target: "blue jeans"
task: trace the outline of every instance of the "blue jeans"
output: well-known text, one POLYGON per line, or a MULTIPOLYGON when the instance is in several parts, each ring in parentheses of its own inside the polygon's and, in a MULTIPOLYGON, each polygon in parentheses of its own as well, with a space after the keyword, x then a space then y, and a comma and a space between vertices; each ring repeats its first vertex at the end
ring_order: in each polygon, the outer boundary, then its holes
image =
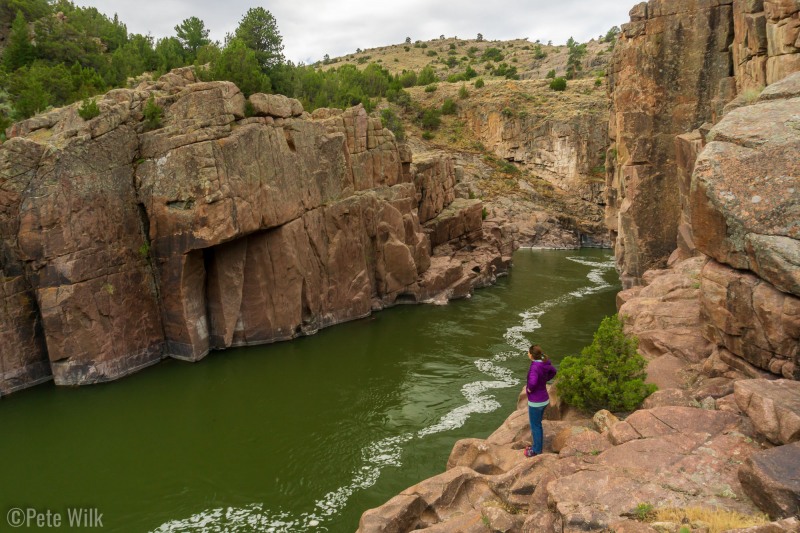
POLYGON ((531 407, 529 404, 528 408, 529 418, 532 436, 532 443, 533 451, 537 454, 541 454, 543 449, 543 429, 542 424, 543 414, 546 406, 538 407, 531 407))

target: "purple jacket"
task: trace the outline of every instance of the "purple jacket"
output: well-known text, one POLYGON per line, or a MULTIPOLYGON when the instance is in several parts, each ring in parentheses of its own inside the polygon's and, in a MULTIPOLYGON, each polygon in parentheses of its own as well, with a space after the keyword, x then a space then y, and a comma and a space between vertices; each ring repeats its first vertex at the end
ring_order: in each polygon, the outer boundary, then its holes
POLYGON ((556 376, 557 370, 553 366, 549 360, 545 361, 532 361, 530 367, 528 374, 526 391, 529 402, 539 403, 549 400, 549 396, 547 392, 546 385, 547 381, 556 376))

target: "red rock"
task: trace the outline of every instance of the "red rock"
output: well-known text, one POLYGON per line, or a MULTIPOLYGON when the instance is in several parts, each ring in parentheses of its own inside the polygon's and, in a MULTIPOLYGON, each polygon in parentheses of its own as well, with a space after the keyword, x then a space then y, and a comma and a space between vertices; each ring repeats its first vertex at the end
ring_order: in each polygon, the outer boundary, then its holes
POLYGON ((623 37, 617 42, 609 69, 612 102, 611 121, 616 159, 613 172, 607 176, 608 193, 607 216, 616 219, 617 246, 616 252, 624 285, 637 284, 646 270, 664 265, 676 246, 681 213, 675 150, 675 137, 693 130, 715 115, 715 97, 722 81, 730 76, 730 59, 728 48, 733 32, 732 6, 713 2, 694 2, 687 5, 664 2, 650 2, 646 8, 638 8, 631 14, 632 22, 623 27, 623 37))
POLYGON ((738 406, 752 421, 757 431, 776 444, 786 444, 800 440, 800 382, 781 379, 773 381, 756 379, 758 380, 743 380, 735 383, 734 392, 738 406))
POLYGON ((781 519, 795 516, 800 510, 800 480, 797 476, 798 466, 800 462, 800 442, 793 443, 752 454, 739 471, 739 478, 746 493, 760 508, 774 519, 781 519))

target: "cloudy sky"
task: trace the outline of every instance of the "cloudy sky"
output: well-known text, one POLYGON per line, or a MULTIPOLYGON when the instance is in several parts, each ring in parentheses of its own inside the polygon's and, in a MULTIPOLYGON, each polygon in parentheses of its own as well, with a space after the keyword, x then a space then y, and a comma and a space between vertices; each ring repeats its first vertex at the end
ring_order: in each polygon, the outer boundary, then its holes
POLYGON ((75 4, 95 7, 111 17, 116 12, 132 33, 150 34, 156 38, 174 35, 174 26, 192 15, 200 18, 211 31, 212 39, 222 41, 226 33, 234 30, 249 7, 261 6, 271 12, 276 19, 285 46, 284 55, 292 61, 310 63, 320 59, 326 54, 335 57, 362 49, 403 42, 408 35, 413 40, 427 40, 444 35, 448 37, 475 38, 481 32, 485 39, 504 40, 525 37, 563 45, 570 36, 581 42, 605 33, 611 27, 629 21, 628 12, 637 0, 468 0, 452 1, 410 0, 387 2, 379 0, 275 0, 268 2, 253 0, 75 0, 75 4))

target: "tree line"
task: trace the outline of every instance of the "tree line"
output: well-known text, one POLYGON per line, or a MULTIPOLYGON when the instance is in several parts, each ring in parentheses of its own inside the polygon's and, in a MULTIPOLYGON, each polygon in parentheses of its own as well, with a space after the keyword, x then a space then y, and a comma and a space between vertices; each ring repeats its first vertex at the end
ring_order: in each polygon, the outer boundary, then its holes
POLYGON ((195 65, 200 79, 233 81, 247 95, 257 92, 278 93, 298 98, 309 111, 321 107, 346 107, 363 103, 370 111, 378 98, 385 97, 403 104, 411 100, 403 88, 438 81, 432 69, 393 75, 378 64, 371 64, 361 70, 350 64, 325 71, 284 60, 282 38, 275 19, 270 12, 260 7, 248 9, 233 33, 226 35, 223 43, 211 41, 205 23, 197 17, 191 17, 176 25, 174 35, 158 39, 145 35, 128 33, 126 25, 115 16, 110 18, 92 7, 77 6, 67 0, 8 0, 0 6, 0 24, 12 25, 0 63, 0 132, 12 122, 29 117, 52 106, 62 106, 127 84, 128 80, 149 71, 157 76, 178 67, 195 65))

